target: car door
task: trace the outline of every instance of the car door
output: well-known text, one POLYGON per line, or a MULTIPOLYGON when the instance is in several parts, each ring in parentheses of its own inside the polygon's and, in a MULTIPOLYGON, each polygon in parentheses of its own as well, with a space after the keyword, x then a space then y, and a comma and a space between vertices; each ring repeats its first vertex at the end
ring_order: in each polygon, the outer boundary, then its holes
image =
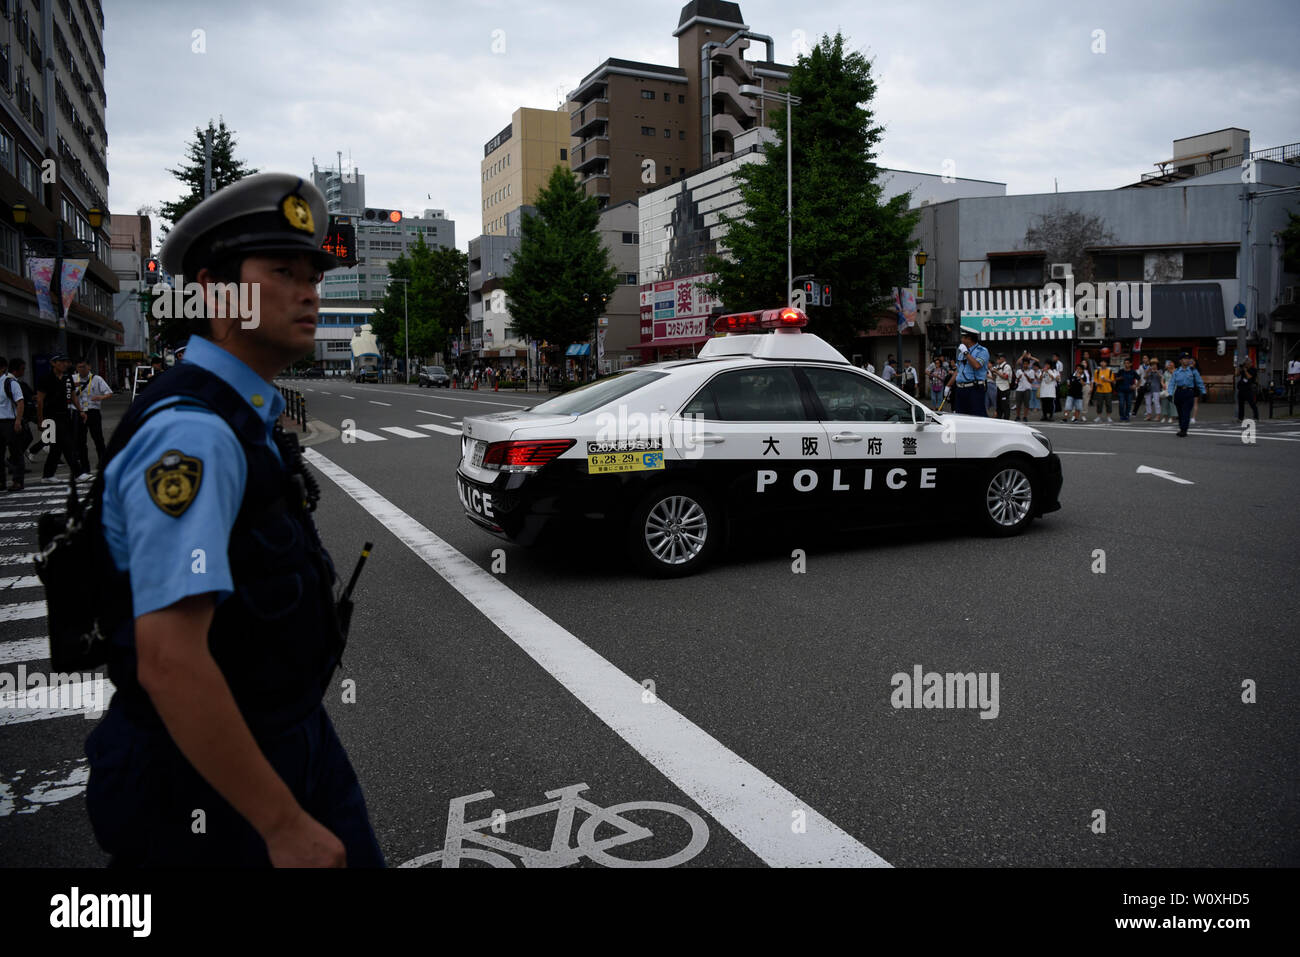
POLYGON ((928 513, 939 516, 947 485, 955 485, 956 445, 941 425, 932 422, 922 407, 923 425, 913 423, 913 401, 856 369, 806 365, 799 370, 817 403, 820 420, 827 433, 832 461, 831 487, 846 518, 869 524, 888 524, 928 513))
POLYGON ((823 476, 831 459, 826 434, 791 365, 765 364, 723 371, 711 377, 683 408, 684 430, 691 437, 681 461, 683 476, 695 475, 718 495, 732 515, 770 515, 814 509, 824 494, 823 476))

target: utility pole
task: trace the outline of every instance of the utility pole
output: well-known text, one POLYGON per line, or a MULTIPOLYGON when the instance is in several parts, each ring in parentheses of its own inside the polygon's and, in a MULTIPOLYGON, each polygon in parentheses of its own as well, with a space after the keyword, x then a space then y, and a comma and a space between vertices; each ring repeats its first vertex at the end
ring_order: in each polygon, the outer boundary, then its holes
POLYGON ((204 179, 202 195, 205 200, 211 194, 212 190, 212 151, 214 130, 211 121, 204 135, 204 179))

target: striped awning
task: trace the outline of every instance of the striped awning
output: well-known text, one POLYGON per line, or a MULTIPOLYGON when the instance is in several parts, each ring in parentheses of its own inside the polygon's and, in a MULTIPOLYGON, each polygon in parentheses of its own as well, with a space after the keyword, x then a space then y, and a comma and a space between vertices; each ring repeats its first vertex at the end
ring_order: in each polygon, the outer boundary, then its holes
POLYGON ((962 303, 960 319, 960 327, 978 332, 981 338, 992 340, 1021 340, 1069 339, 1075 336, 1075 317, 1071 303, 1066 305, 1064 295, 1054 296, 1037 287, 1029 288, 967 288, 961 290, 962 303))

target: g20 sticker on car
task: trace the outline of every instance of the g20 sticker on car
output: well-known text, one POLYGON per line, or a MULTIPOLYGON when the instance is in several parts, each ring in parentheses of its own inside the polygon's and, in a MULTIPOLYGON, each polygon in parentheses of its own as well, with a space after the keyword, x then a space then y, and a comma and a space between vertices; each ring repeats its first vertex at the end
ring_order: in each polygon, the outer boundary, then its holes
POLYGON ((608 442, 591 441, 587 443, 588 474, 606 474, 641 471, 660 470, 664 469, 663 440, 635 440, 608 442))

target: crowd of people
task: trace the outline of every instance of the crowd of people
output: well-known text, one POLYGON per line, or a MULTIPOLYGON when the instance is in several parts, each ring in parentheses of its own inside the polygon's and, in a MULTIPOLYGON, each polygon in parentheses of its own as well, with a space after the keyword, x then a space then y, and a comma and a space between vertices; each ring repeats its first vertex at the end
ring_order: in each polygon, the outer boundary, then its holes
MULTIPOLYGON (((1208 390, 1189 352, 1182 352, 1177 362, 1144 355, 1123 358, 1114 366, 1109 349, 1103 348, 1095 361, 1086 349, 1070 370, 1058 352, 1036 357, 1027 349, 1013 359, 1008 353, 990 353, 975 333, 963 329, 962 344, 955 358, 936 355, 923 372, 932 407, 938 410, 949 405, 956 412, 1027 422, 1035 411, 1042 421, 1087 422, 1090 412, 1102 423, 1129 422, 1142 415, 1142 421, 1179 424, 1179 434, 1184 436, 1208 390)), ((1235 389, 1238 422, 1248 404, 1255 419, 1259 419, 1257 370, 1248 360, 1236 368, 1235 389)), ((883 376, 888 382, 901 375, 900 386, 911 395, 917 395, 917 373, 907 361, 899 372, 891 355, 883 376)))
POLYGON ((52 356, 50 371, 33 387, 25 380, 26 362, 18 357, 11 363, 0 356, 0 453, 7 453, 10 482, 6 485, 0 480, 0 489, 18 491, 24 488, 28 464, 43 451, 48 451, 42 470, 42 482, 49 484, 62 482, 54 476, 60 461, 66 462, 72 474, 80 481, 93 477, 88 458, 88 440, 92 440, 96 449, 97 471, 105 452, 101 405, 114 394, 103 378, 91 371, 89 363, 83 358, 74 363, 64 354, 52 356))

